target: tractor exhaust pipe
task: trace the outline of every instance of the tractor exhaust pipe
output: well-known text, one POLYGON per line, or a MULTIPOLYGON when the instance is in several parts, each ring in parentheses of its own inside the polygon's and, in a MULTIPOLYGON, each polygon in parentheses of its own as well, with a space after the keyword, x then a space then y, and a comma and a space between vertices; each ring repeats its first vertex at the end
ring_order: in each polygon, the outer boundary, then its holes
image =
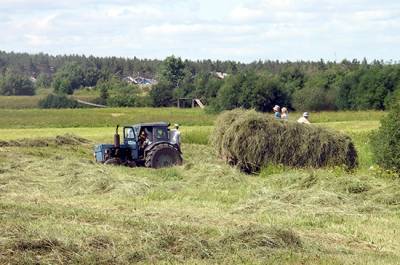
POLYGON ((118 133, 119 125, 117 125, 116 130, 114 137, 114 147, 116 148, 120 148, 120 135, 118 133))

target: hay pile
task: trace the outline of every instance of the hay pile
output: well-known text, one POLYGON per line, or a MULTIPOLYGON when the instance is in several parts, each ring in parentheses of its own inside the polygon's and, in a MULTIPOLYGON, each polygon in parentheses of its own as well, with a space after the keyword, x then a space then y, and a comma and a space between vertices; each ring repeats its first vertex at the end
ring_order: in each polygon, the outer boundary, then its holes
POLYGON ((237 165, 243 170, 247 172, 257 172, 264 166, 271 164, 281 164, 294 167, 309 167, 344 166, 349 169, 351 169, 357 166, 357 154, 352 140, 347 136, 341 133, 312 125, 299 124, 294 122, 285 122, 277 120, 270 116, 253 111, 233 110, 221 114, 216 121, 215 129, 211 138, 211 144, 215 147, 218 155, 231 164, 237 165))

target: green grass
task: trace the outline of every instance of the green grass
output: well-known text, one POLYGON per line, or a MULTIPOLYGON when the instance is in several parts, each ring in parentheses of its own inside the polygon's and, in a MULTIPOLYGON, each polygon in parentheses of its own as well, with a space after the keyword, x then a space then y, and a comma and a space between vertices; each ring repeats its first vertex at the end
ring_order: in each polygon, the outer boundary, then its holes
MULTIPOLYGON (((39 101, 45 97, 52 92, 51 89, 40 89, 37 91, 37 95, 31 96, 0 96, 0 109, 37 109, 39 101)), ((99 96, 95 93, 85 93, 81 92, 73 95, 73 99, 78 99, 91 102, 99 96)))
POLYGON ((0 96, 0 109, 27 109, 36 108, 38 107, 38 103, 41 99, 45 97, 46 96, 40 95, 36 96, 0 96))
MULTIPOLYGON (((78 135, 82 137, 91 139, 96 142, 113 143, 113 136, 115 132, 115 127, 99 127, 91 128, 79 127, 77 128, 40 128, 18 129, 0 129, 0 140, 12 140, 24 138, 32 138, 49 137, 53 137, 57 135, 69 134, 73 134, 78 135)), ((191 126, 187 127, 181 127, 180 129, 182 133, 182 143, 188 143, 202 144, 204 145, 208 143, 208 138, 213 128, 212 126, 191 126)))
MULTIPOLYGON (((386 112, 380 111, 336 111, 338 112, 330 111, 325 111, 321 112, 310 112, 310 116, 309 118, 312 123, 340 122, 349 121, 369 121, 373 120, 378 121, 386 114, 386 112)), ((302 113, 290 113, 289 116, 290 120, 296 120, 301 117, 302 113)))
POLYGON ((208 126, 213 125, 215 115, 206 114, 200 109, 157 108, 107 108, 105 109, 45 109, 47 110, 37 109, 16 110, 8 109, 0 109, 0 128, 39 128, 58 127, 62 128, 75 127, 105 127, 114 126, 118 124, 133 124, 141 122, 166 121, 172 123, 178 123, 184 126, 191 126, 195 125, 208 126))
MULTIPOLYGON (((216 115, 206 113, 202 110, 197 108, 193 109, 163 108, 117 108, 95 109, 49 109, 45 110, 37 109, 23 109, 19 110, 11 109, 4 109, 0 108, 0 128, 21 128, 68 127, 103 127, 114 126, 117 124, 131 124, 140 122, 159 121, 168 121, 172 123, 179 123, 185 126, 209 126, 213 125, 216 115)), ((355 129, 366 129, 375 128, 379 121, 385 114, 385 112, 373 111, 361 111, 359 112, 327 112, 313 113, 311 120, 314 123, 328 123, 332 126, 340 129, 346 129, 346 122, 356 122, 351 125, 355 129)), ((296 120, 300 114, 296 113, 291 113, 290 120, 296 120)), ((0 102, 5 99, 9 97, 0 97, 0 102)))
MULTIPOLYGON (((92 157, 92 145, 99 142, 111 142, 114 129, 106 124, 94 128, 82 126, 82 112, 61 112, 79 121, 77 128, 57 126, 56 118, 43 121, 56 112, 30 112, 31 119, 25 116, 27 122, 33 120, 31 128, 25 129, 18 122, 8 128, 1 122, 0 140, 47 137, 68 133, 72 133, 91 140, 89 144, 39 147, 32 146, 10 147, 0 147, 0 264, 160 264, 333 264, 398 264, 400 260, 400 242, 397 235, 400 230, 400 184, 398 179, 369 168, 373 165, 368 139, 369 132, 379 126, 374 116, 371 120, 331 122, 318 124, 348 133, 353 138, 360 156, 360 168, 353 172, 347 172, 340 168, 315 169, 292 169, 279 166, 268 166, 258 175, 246 175, 215 157, 212 146, 207 145, 207 139, 212 129, 213 117, 194 112, 193 119, 201 124, 182 127, 184 165, 160 170, 106 166, 94 163, 92 157)), ((143 109, 113 109, 94 114, 100 117, 121 111, 128 111, 122 115, 126 117, 143 109)), ((190 117, 189 110, 173 114, 190 117)), ((155 110, 146 109, 149 116, 159 114, 155 110)), ((167 112, 177 109, 163 109, 167 112)))

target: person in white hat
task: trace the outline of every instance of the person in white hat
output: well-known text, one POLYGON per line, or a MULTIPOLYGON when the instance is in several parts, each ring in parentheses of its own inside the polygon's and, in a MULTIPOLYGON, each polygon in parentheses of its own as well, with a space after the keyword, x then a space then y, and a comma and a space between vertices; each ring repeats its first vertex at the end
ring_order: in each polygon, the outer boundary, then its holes
POLYGON ((306 124, 310 124, 310 122, 308 118, 309 118, 309 114, 308 112, 304 112, 302 117, 301 117, 296 121, 299 123, 306 124))
POLYGON ((276 104, 273 108, 274 114, 275 119, 281 119, 280 107, 277 105, 276 104))

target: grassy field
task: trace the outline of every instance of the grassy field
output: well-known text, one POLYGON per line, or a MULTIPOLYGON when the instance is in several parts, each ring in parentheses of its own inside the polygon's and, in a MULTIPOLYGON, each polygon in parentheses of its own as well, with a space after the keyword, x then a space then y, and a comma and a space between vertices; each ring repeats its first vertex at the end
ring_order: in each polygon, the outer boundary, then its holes
MULTIPOLYGON (((52 89, 39 88, 36 92, 36 95, 32 96, 0 96, 0 109, 27 109, 38 108, 38 104, 40 100, 44 98, 49 94, 53 92, 52 89)), ((92 102, 99 97, 99 92, 87 89, 83 89, 81 90, 77 90, 71 98, 92 102)))
MULTIPOLYGON (((0 128, 38 128, 59 127, 63 128, 72 127, 105 127, 114 126, 117 124, 131 124, 141 122, 156 121, 160 121, 164 120, 172 123, 179 123, 185 126, 212 126, 214 122, 216 115, 212 114, 207 114, 202 110, 197 108, 193 109, 163 108, 117 108, 95 109, 24 109, 20 110, 0 108, 0 128)), ((365 122, 360 124, 360 129, 362 129, 372 121, 378 122, 385 114, 383 111, 350 111, 348 112, 320 112, 311 114, 311 121, 314 123, 332 123, 339 128, 345 128, 347 122, 365 122)), ((302 114, 298 113, 290 113, 290 120, 295 120, 302 114)))
POLYGON ((167 121, 173 123, 179 123, 186 126, 201 125, 212 126, 216 115, 206 114, 200 109, 155 108, 107 108, 105 109, 48 109, 44 110, 40 109, 15 110, 11 109, 0 109, 0 128, 49 128, 58 127, 62 128, 75 127, 105 127, 114 126, 118 124, 132 124, 141 122, 162 121, 167 121))
POLYGON ((379 126, 378 120, 383 114, 378 112, 324 113, 312 116, 320 122, 317 126, 329 127, 350 134, 356 144, 360 157, 360 168, 353 172, 347 172, 340 168, 317 169, 293 169, 276 166, 265 167, 259 175, 247 175, 225 164, 213 155, 213 147, 206 144, 215 117, 196 110, 155 109, 111 109, 94 111, 91 117, 102 122, 91 121, 84 116, 86 110, 37 111, 25 110, 6 118, 2 115, 9 110, 0 110, 0 264, 130 264, 134 263, 239 264, 398 264, 400 260, 400 242, 398 238, 400 229, 400 181, 377 168, 373 164, 367 135, 379 126), (141 120, 136 117, 140 114, 143 120, 166 120, 182 122, 183 150, 185 162, 183 166, 160 170, 106 166, 95 164, 92 159, 92 146, 97 142, 112 142, 114 118, 121 122, 130 117, 129 124, 141 120), (91 142, 72 145, 54 143, 51 138, 71 132, 87 139, 91 142), (50 146, 44 146, 37 141, 41 136, 50 146), (13 139, 18 146, 5 146, 13 139), (28 137, 32 140, 17 140, 28 137), (112 115, 121 112, 121 116, 112 115))

